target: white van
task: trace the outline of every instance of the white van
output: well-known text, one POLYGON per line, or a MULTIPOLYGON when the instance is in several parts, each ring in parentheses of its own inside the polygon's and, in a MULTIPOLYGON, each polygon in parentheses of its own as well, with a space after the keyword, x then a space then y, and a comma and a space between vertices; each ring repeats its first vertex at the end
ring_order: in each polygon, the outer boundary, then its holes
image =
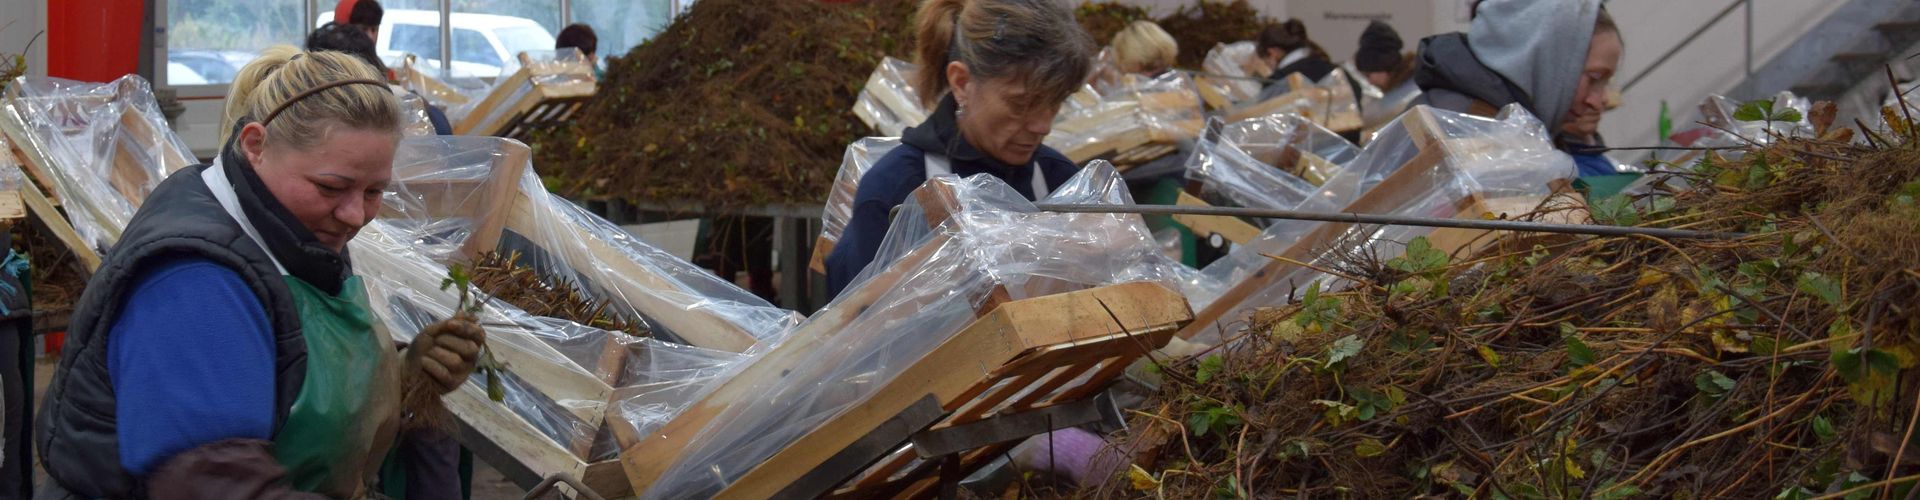
MULTIPOLYGON (((515 59, 519 53, 527 51, 553 50, 555 42, 553 34, 533 20, 521 17, 468 13, 451 13, 452 78, 497 77, 504 67, 517 66, 515 59)), ((381 58, 389 61, 398 60, 405 54, 415 54, 426 68, 438 70, 441 59, 439 32, 440 16, 437 11, 396 9, 385 11, 379 31, 376 50, 381 58)))

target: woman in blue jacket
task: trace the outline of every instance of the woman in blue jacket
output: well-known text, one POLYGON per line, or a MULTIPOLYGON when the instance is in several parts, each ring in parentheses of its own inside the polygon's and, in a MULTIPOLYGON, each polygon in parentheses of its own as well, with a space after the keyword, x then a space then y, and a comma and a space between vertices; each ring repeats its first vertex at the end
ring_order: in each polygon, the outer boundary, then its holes
POLYGON ((891 210, 932 176, 943 175, 999 177, 1028 199, 1038 200, 1069 179, 1079 168, 1061 153, 1042 144, 1063 102, 1087 80, 1095 47, 1065 4, 1050 0, 927 0, 919 9, 916 86, 927 104, 938 104, 926 121, 903 132, 902 145, 876 163, 860 181, 852 214, 842 237, 825 262, 829 292, 836 295, 850 284, 876 255, 887 229, 891 210))

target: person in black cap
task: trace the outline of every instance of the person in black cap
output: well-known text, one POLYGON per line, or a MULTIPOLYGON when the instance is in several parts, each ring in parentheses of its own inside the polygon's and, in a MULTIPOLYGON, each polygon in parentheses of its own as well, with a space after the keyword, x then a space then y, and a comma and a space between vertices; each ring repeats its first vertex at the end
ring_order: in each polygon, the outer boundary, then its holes
POLYGON ((1370 22, 1360 37, 1359 46, 1353 58, 1353 65, 1368 82, 1383 90, 1391 89, 1407 79, 1410 75, 1410 66, 1403 64, 1407 59, 1401 52, 1404 45, 1399 35, 1390 25, 1378 20, 1370 22))
POLYGON ((1412 79, 1415 60, 1402 52, 1404 43, 1394 28, 1381 20, 1372 20, 1360 36, 1359 45, 1347 69, 1356 80, 1363 79, 1382 92, 1382 98, 1363 109, 1363 119, 1370 128, 1396 117, 1410 105, 1411 101, 1420 95, 1420 88, 1412 79))

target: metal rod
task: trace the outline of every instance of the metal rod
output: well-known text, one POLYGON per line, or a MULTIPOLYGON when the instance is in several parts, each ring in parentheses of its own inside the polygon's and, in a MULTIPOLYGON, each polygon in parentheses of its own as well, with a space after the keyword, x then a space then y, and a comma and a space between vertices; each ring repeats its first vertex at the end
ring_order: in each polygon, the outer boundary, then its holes
POLYGON ((1602 225, 1562 224, 1525 221, 1457 219, 1349 213, 1197 206, 1159 205, 1080 205, 1042 204, 1037 207, 1043 211, 1066 213, 1123 213, 1149 215, 1183 215, 1243 217, 1387 225, 1431 227, 1610 236, 1642 235, 1667 239, 1735 239, 1745 234, 1602 225))
POLYGON ((1684 49, 1735 10, 1747 2, 1747 0, 1735 0, 1710 20, 1696 29, 1681 41, 1628 81, 1626 85, 1621 88, 1622 92, 1632 89, 1635 85, 1666 63, 1679 52, 1684 49))

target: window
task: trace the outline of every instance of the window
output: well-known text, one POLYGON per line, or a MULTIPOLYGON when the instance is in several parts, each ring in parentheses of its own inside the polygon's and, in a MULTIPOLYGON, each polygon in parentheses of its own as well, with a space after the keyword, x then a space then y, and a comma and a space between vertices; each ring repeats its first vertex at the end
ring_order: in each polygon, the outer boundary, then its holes
POLYGON ((452 38, 454 53, 454 67, 456 76, 495 76, 499 74, 505 60, 494 45, 490 43, 485 35, 476 30, 456 27, 452 32, 452 38))
POLYGON ((167 64, 166 85, 226 84, 230 82, 239 69, 256 57, 261 49, 276 44, 301 44, 308 30, 303 27, 306 0, 170 0, 168 4, 166 38, 167 64))
POLYGON ((574 21, 587 24, 593 28, 598 39, 598 51, 600 56, 622 56, 632 48, 654 37, 672 21, 673 0, 573 0, 571 13, 574 21))
POLYGON ((383 56, 389 53, 400 53, 413 54, 424 60, 438 61, 441 57, 438 25, 397 24, 391 24, 386 49, 381 52, 383 56))

